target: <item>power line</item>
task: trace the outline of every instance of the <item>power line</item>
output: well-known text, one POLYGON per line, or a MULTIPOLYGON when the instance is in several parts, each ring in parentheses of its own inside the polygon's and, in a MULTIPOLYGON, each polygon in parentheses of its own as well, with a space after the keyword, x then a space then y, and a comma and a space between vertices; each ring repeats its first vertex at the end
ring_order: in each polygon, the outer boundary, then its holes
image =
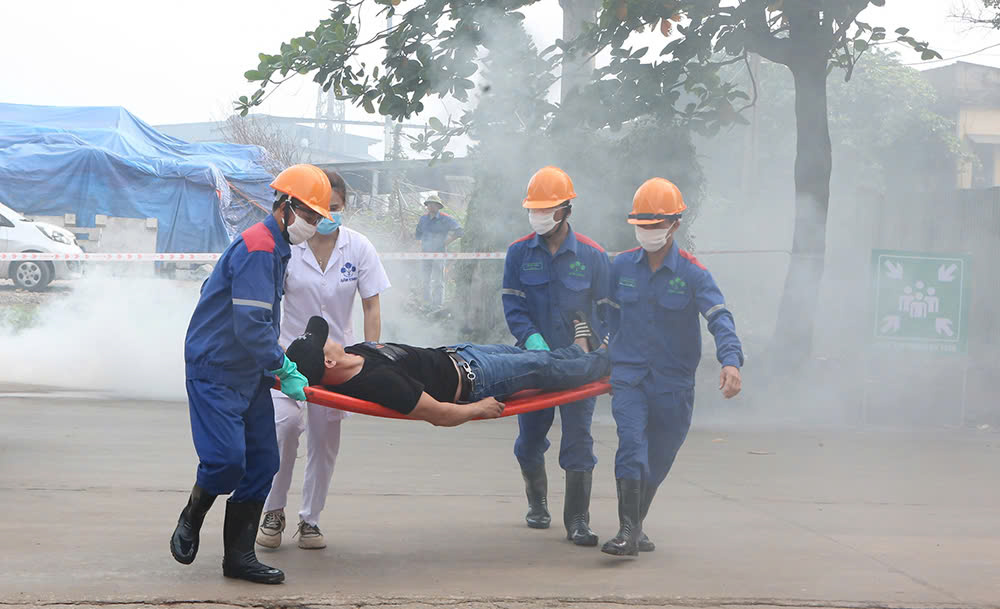
POLYGON ((955 60, 977 54, 996 47, 1000 47, 1000 43, 995 43, 981 49, 967 53, 951 57, 918 62, 901 64, 907 66, 916 66, 955 60))

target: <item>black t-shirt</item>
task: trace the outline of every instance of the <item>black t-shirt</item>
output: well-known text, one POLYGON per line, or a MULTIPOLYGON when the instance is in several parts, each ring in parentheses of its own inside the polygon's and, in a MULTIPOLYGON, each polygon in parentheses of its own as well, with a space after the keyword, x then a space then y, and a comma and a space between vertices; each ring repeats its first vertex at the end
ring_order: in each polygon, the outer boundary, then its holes
POLYGON ((376 403, 404 414, 409 414, 416 406, 422 391, 442 402, 453 402, 458 385, 458 376, 453 361, 445 351, 393 343, 375 343, 365 342, 345 348, 346 353, 362 356, 365 360, 361 371, 351 379, 330 389, 341 394, 376 403))

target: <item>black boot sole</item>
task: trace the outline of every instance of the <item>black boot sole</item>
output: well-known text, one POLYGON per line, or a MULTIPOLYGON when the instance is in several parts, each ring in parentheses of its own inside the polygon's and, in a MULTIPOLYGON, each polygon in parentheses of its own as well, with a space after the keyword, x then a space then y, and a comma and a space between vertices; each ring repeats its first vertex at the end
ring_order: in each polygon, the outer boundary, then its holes
POLYGON ((602 547, 601 551, 606 554, 617 556, 630 557, 638 556, 639 554, 638 550, 630 551, 612 546, 612 548, 606 545, 602 547))
POLYGON ((568 534, 566 538, 575 545, 583 547, 593 547, 599 544, 599 537, 595 534, 583 536, 575 536, 568 534))
POLYGON ((550 522, 542 522, 538 521, 526 520, 526 523, 529 528, 536 529, 548 529, 550 526, 550 522))
POLYGON ((285 576, 283 572, 277 575, 270 575, 258 576, 251 573, 243 573, 228 571, 224 569, 223 575, 228 578, 245 580, 253 583, 266 584, 280 584, 284 582, 285 576))
POLYGON ((196 557, 199 547, 199 541, 196 541, 192 546, 192 551, 190 556, 180 555, 175 548, 175 540, 178 535, 178 530, 181 526, 179 523, 171 537, 170 546, 170 551, 172 556, 178 563, 186 565, 192 564, 196 557))
POLYGON ((642 543, 638 544, 638 551, 641 552, 646 552, 646 553, 655 551, 655 545, 652 541, 647 543, 642 543))

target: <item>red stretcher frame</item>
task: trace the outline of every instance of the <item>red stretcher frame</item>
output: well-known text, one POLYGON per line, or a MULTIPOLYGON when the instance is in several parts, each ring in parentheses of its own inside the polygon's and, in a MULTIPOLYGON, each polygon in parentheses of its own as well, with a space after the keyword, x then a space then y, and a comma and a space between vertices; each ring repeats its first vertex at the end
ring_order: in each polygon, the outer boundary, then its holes
MULTIPOLYGON (((502 417, 510 416, 540 410, 574 402, 582 399, 610 393, 611 387, 606 378, 568 390, 552 392, 543 392, 536 390, 530 390, 519 392, 506 401, 502 417)), ((418 420, 391 409, 375 403, 340 394, 317 386, 306 387, 304 391, 310 403, 366 415, 395 419, 418 420)))

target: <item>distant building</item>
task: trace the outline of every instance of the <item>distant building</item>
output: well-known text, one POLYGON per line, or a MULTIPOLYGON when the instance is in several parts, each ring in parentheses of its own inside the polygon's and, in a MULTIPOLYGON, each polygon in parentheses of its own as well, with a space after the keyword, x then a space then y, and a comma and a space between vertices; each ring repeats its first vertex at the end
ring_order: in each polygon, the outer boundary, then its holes
POLYGON ((984 188, 1000 186, 1000 68, 986 66, 960 61, 950 65, 921 72, 937 90, 941 114, 957 122, 957 135, 966 151, 975 155, 979 162, 960 161, 956 171, 956 185, 960 188, 984 188))
MULTIPOLYGON (((363 162, 376 160, 368 152, 370 146, 381 142, 381 140, 352 134, 316 126, 311 118, 277 117, 264 114, 253 114, 254 120, 266 121, 278 127, 296 147, 300 152, 300 158, 296 161, 317 164, 363 162)), ((158 125, 154 127, 163 133, 190 142, 212 142, 225 141, 224 121, 185 123, 158 125)))

